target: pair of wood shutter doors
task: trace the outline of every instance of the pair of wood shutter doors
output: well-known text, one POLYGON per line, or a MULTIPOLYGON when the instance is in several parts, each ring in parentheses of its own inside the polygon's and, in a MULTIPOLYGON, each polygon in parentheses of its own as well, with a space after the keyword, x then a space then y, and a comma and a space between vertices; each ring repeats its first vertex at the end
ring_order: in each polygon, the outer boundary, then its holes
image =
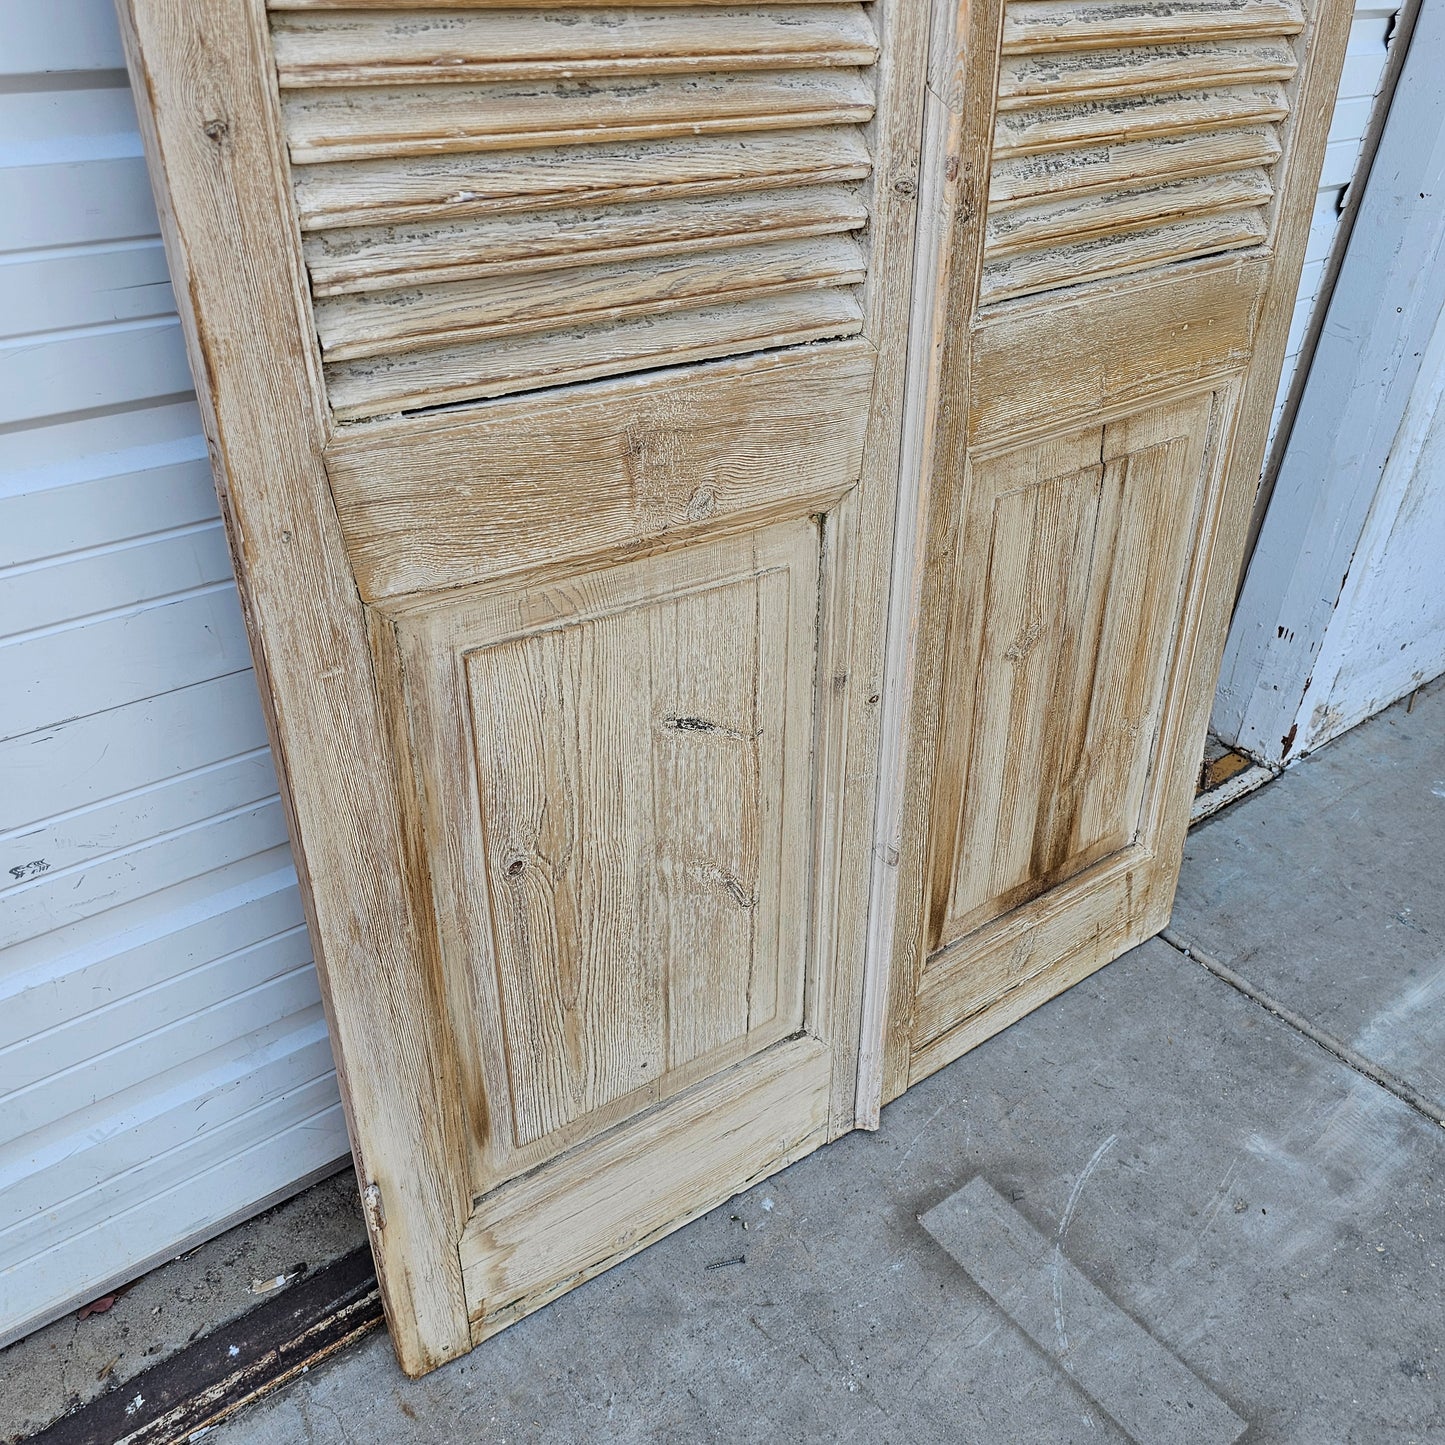
POLYGON ((388 0, 119 0, 128 54, 295 840, 388 1316, 403 1368, 425 1372, 787 1162, 876 1117, 881 1103, 1165 923, 1350 18, 1343 0, 1034 0, 603 4, 388 0))

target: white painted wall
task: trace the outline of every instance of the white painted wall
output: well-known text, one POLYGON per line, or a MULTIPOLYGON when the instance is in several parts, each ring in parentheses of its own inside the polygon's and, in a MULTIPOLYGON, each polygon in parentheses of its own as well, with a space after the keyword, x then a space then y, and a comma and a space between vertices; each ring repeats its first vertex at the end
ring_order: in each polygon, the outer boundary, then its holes
POLYGON ((110 0, 0 0, 0 1343, 125 1279, 331 1169, 347 1150, 333 1067, 238 606, 160 243, 110 0))
POLYGON ((1309 752, 1445 671, 1445 315, 1437 321, 1339 600, 1329 621, 1320 653, 1298 714, 1296 750, 1309 752))
POLYGON ((1339 226, 1340 217, 1383 76, 1400 6, 1390 0, 1357 0, 1337 101, 1333 110, 1325 159, 1315 202, 1304 265, 1291 324, 1285 359, 1271 431, 1278 422, 1299 360, 1301 347, 1339 226))
POLYGON ((1271 765, 1287 763, 1417 685, 1433 671, 1445 544, 1438 460, 1439 319, 1445 300, 1445 0, 1426 0, 1419 13, 1368 176, 1360 178, 1360 206, 1327 311, 1232 621, 1211 723, 1217 736, 1271 765))

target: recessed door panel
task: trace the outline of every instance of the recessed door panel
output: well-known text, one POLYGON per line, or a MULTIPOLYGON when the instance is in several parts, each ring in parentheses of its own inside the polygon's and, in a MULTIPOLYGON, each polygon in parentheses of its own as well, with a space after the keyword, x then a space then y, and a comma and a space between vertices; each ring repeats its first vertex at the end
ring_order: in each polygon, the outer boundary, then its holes
POLYGON ((618 566, 427 606, 393 618, 396 683, 411 732, 417 795, 436 905, 443 968, 458 1007, 470 1010, 472 1114, 477 1120, 476 1195, 804 1029, 813 708, 820 539, 817 524, 807 519, 618 566))
POLYGON ((940 774, 936 883, 940 909, 935 946, 945 945, 1128 845, 1138 834, 1158 730, 1166 667, 1177 635, 1187 559, 1199 509, 1213 398, 1209 394, 975 462, 971 479, 972 505, 956 574, 952 632, 961 641, 945 696, 944 755, 958 764, 940 774))

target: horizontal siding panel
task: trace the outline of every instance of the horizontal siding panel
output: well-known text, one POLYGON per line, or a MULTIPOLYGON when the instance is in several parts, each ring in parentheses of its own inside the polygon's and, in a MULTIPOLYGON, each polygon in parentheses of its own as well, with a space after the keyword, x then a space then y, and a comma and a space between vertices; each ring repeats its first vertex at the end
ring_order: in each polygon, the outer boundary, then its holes
POLYGON ((222 585, 180 600, 164 602, 27 640, 0 645, 0 697, 6 697, 3 735, 15 736, 71 718, 105 710, 249 667, 250 661, 238 600, 233 585, 222 585))
POLYGON ((189 392, 193 389, 178 318, 167 318, 25 339, 0 346, 0 425, 32 421, 73 412, 137 404, 189 392))
POLYGON ((267 737, 252 674, 244 670, 0 742, 0 773, 8 782, 0 802, 0 835, 13 835, 114 798, 149 788, 266 746, 267 737))
POLYGON ((5 1048, 180 977, 212 961, 221 960, 302 925, 303 915, 295 873, 287 850, 279 846, 113 910, 0 952, 0 1048, 5 1048))
POLYGON ((272 798, 255 805, 248 804, 228 814, 223 813, 96 860, 53 871, 39 870, 5 893, 0 908, 0 946, 22 942, 66 924, 109 909, 287 841, 285 819, 278 799, 272 798))
MULTIPOLYGON (((145 1018, 114 1019, 115 1024, 130 1023, 134 1031, 120 1036, 123 1042, 107 1048, 106 1019, 96 1019, 89 1030, 75 1030, 77 1049, 83 1040, 98 1048, 65 1067, 47 1070, 44 1058, 0 1060, 0 1078, 9 1082, 10 1067, 46 1070, 40 1078, 15 1086, 0 1119, 0 1148, 71 1115, 155 1078, 155 1058, 162 1057, 175 1068, 236 1044, 247 1047, 249 1036, 320 1005, 318 983, 303 939, 299 962, 247 986, 242 977, 221 982, 219 996, 206 997, 216 993, 216 978, 209 978, 211 988, 196 995, 190 990, 183 1016, 148 1028, 145 1018)), ((289 950, 276 946, 255 951, 266 962, 296 951, 294 936, 289 950)))
MULTIPOLYGON (((207 451, 194 396, 134 409, 98 415, 62 418, 0 433, 0 502, 81 482, 117 478, 130 473, 206 458, 207 451)), ((39 549, 34 555, 43 556, 70 549, 63 545, 39 549)))
POLYGON ((170 316, 176 309, 163 249, 158 239, 119 243, 102 249, 35 259, 0 259, 0 337, 13 338, 35 333, 170 316))
POLYGON ((0 638, 13 637, 231 580, 232 572, 226 538, 219 520, 157 538, 128 540, 72 560, 59 559, 39 566, 0 572, 0 638))
POLYGON ((66 1117, 0 1151, 0 1252, 18 1255, 37 1252, 103 1204, 90 1196, 103 1189, 105 1210, 124 1209, 140 1197, 196 1172, 185 1146, 229 1125, 234 1146, 256 1142, 248 1127, 266 1103, 301 1094, 307 1114, 334 1099, 336 1087, 325 1026, 319 1005, 276 1026, 257 1032, 66 1117), (39 1218, 29 1207, 27 1180, 41 1173, 58 1203, 39 1218))
POLYGON ((7 497, 0 493, 0 569, 63 558, 66 554, 125 542, 170 528, 184 528, 219 519, 208 461, 204 457, 121 474, 82 480, 7 497))
MULTIPOLYGON (((307 1115, 302 1115, 300 1093, 263 1106, 245 1125, 254 1142, 239 1148, 224 1129, 189 1147, 194 1173, 142 1195, 126 1209, 98 1209, 36 1251, 8 1262, 0 1254, 0 1347, 25 1332, 28 1322, 61 1314, 109 1288, 127 1281, 251 1213, 290 1196, 299 1184, 328 1175, 349 1152, 343 1113, 338 1101, 307 1115)), ((324 1083, 309 1088, 306 1094, 327 1098, 324 1083)))
MULTIPOLYGON (((77 1084, 72 1075, 92 1062, 104 1062, 107 1073, 91 1075, 91 1088, 103 1077, 105 1087, 115 1092, 154 1074, 156 1054, 148 1050, 165 1043, 192 1014, 206 1025, 193 1039, 173 1038, 174 1059, 189 1058, 236 1035, 225 1019, 242 1028, 256 1027, 256 1014, 248 1008, 230 1014, 230 1005, 273 980, 299 972, 304 979, 311 956, 305 928, 300 924, 254 945, 225 954, 138 991, 127 993, 115 1002, 16 1041, 0 1052, 0 1080, 29 1118, 22 1126, 0 1118, 5 1143, 46 1121, 34 1113, 34 1098, 40 1086, 65 1087, 69 1098, 55 1101, 50 1118, 74 1110, 77 1084), (125 1053, 126 1082, 121 1083, 113 1063, 125 1053)), ((306 996, 299 1007, 310 1007, 319 997, 306 996)), ((308 987, 316 994, 314 970, 308 987)))
POLYGON ((89 891, 77 881, 79 872, 103 869, 117 853, 130 855, 139 844, 166 838, 217 816, 218 808, 229 811, 272 801, 276 791, 276 779, 268 748, 203 768, 174 780, 0 838, 0 884, 0 908, 8 912, 13 902, 24 911, 16 896, 25 890, 70 880, 78 896, 89 891))
POLYGON ((0 32, 6 39, 0 50, 0 76, 15 77, 60 72, 122 71, 125 63, 116 20, 111 7, 88 0, 0 0, 0 32))
POLYGON ((0 251, 26 251, 157 235, 159 224, 137 136, 135 147, 101 160, 8 165, 0 152, 0 215, 6 218, 0 226, 0 251))
POLYGON ((119 84, 88 88, 0 91, 0 165, 24 167, 141 156, 142 152, 135 109, 129 89, 119 84))
POLYGON ((0 1345, 330 1171, 348 1150, 301 902, 186 358, 110 0, 0 0, 0 463, 0 908, 0 1138, 0 1345))

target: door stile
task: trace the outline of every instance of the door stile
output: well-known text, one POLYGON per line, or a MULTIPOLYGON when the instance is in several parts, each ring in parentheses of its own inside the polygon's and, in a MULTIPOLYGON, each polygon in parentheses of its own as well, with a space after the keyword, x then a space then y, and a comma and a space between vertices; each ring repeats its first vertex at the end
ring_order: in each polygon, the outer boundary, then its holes
POLYGON ((902 653, 890 663, 899 714, 898 766, 880 777, 880 789, 897 792, 897 844, 887 843, 873 905, 891 914, 891 928, 872 937, 869 1031, 861 1042, 858 1117, 864 1127, 877 1127, 879 1108, 908 1088, 907 1048, 925 946, 929 798, 938 766, 940 730, 936 707, 927 705, 940 694, 951 593, 940 582, 952 561, 958 526, 957 500, 945 479, 967 456, 972 318, 983 244, 976 179, 986 170, 992 108, 966 105, 968 96, 993 93, 1002 0, 991 0, 980 16, 981 41, 968 47, 969 7, 958 0, 932 0, 923 195, 932 203, 920 218, 915 280, 913 357, 907 385, 919 401, 911 416, 910 460, 917 473, 903 480, 917 491, 913 565, 894 581, 893 607, 906 615, 891 631, 902 653))
POLYGON ((846 1047, 835 1050, 828 1137, 833 1138, 854 1128, 859 1079, 857 1055, 867 982, 866 944, 870 903, 870 866, 885 675, 885 636, 903 433, 912 270, 918 209, 929 19, 926 6, 915 0, 880 0, 871 7, 879 37, 879 111, 865 130, 875 161, 868 192, 871 256, 864 296, 864 330, 877 352, 863 467, 858 483, 832 510, 824 525, 824 584, 820 614, 818 738, 815 771, 819 817, 831 798, 841 798, 836 829, 820 829, 813 916, 829 935, 814 941, 834 983, 830 1005, 846 1047))
POLYGON ((423 1023, 444 1018, 438 959, 410 860, 415 840, 390 770, 357 763, 387 755, 388 734, 367 629, 321 459, 329 429, 292 203, 262 0, 119 0, 121 27, 134 84, 147 101, 138 110, 181 316, 296 856, 370 1238, 397 1354, 408 1373, 423 1373, 471 1347, 457 1244, 471 1204, 455 1161, 465 1156, 455 1059, 446 1029, 423 1023))

